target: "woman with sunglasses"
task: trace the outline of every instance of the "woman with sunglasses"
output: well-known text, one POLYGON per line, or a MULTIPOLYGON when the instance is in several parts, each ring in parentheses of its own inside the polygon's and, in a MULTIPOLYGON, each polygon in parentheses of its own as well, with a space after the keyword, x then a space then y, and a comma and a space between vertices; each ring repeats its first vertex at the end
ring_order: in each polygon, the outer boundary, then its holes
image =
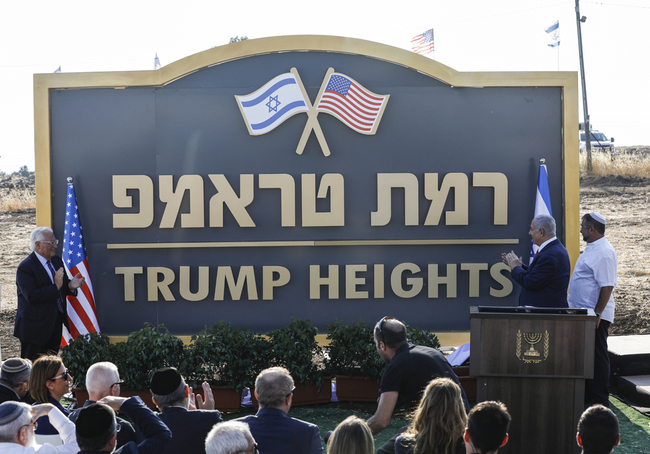
MULTIPOLYGON (((33 364, 29 380, 29 388, 33 398, 38 403, 51 403, 63 413, 67 417, 71 412, 60 404, 61 398, 71 390, 72 378, 68 373, 61 359, 57 356, 40 356, 33 364)), ((49 435, 58 434, 57 430, 50 424, 48 418, 41 417, 37 420, 38 426, 36 430, 36 434, 41 435, 49 435)))

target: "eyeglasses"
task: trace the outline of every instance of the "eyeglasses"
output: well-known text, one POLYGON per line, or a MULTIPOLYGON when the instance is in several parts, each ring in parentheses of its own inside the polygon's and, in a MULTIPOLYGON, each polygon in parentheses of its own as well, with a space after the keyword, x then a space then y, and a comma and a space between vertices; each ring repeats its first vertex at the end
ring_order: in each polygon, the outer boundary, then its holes
POLYGON ((56 240, 52 241, 40 241, 41 243, 48 244, 51 246, 58 246, 59 242, 59 240, 56 240))
POLYGON ((290 396, 290 395, 294 394, 294 392, 296 388, 295 385, 290 392, 285 396, 285 398, 290 396))
POLYGON ((54 378, 49 379, 49 381, 53 381, 61 378, 67 381, 70 377, 69 371, 65 369, 64 373, 58 376, 52 377, 54 378))
POLYGON ((258 448, 258 444, 256 443, 254 443, 252 449, 250 450, 242 451, 240 452, 247 453, 258 454, 259 452, 258 448))
POLYGON ((120 380, 120 381, 114 383, 109 387, 112 388, 116 386, 122 386, 120 385, 124 383, 124 380, 120 380))
POLYGON ((389 316, 385 316, 377 323, 376 327, 378 332, 381 337, 380 341, 385 342, 384 340, 383 329, 383 325, 386 321, 391 320, 395 320, 395 318, 389 316))
POLYGON ((21 428, 24 427, 28 427, 32 426, 34 430, 36 430, 38 426, 38 423, 35 421, 33 421, 29 424, 21 426, 21 428))

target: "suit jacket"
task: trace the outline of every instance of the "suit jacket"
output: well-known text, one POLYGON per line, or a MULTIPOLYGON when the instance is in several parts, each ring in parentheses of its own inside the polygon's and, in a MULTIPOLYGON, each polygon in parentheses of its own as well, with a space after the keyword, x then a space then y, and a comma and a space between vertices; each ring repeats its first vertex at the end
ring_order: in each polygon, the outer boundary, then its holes
POLYGON ((205 453, 205 440, 208 433, 215 424, 223 421, 220 411, 214 410, 195 410, 189 411, 185 408, 181 407, 167 407, 159 415, 160 419, 165 423, 172 433, 172 439, 163 452, 166 454, 196 454, 205 453))
POLYGON ((519 302, 520 306, 551 307, 559 307, 564 308, 568 307, 567 298, 567 292, 570 276, 570 261, 567 251, 557 238, 544 247, 537 255, 529 266, 515 267, 511 273, 514 280, 521 285, 522 289, 519 302))
MULTIPOLYGON (((58 299, 62 298, 64 313, 64 321, 67 325, 67 310, 64 298, 68 295, 76 295, 77 291, 71 291, 68 287, 69 280, 65 272, 62 288, 58 289, 52 282, 51 274, 45 269, 33 251, 26 259, 21 262, 17 269, 16 279, 18 303, 14 331, 14 336, 24 342, 43 345, 47 343, 55 329, 62 329, 57 325, 58 299)), ((50 260, 55 271, 64 266, 61 257, 55 256, 50 260)))
POLYGON ((237 419, 248 424, 251 432, 258 445, 260 454, 323 454, 322 445, 318 426, 313 424, 289 417, 281 409, 260 408, 257 414, 237 419))
MULTIPOLYGON (((114 454, 161 454, 172 436, 170 431, 160 419, 148 408, 147 408, 139 397, 131 397, 122 404, 120 411, 127 415, 134 423, 144 435, 145 440, 139 444, 132 441, 114 451, 114 454)), ((83 451, 79 451, 79 454, 106 454, 106 452, 83 451)), ((192 454, 188 449, 187 454, 192 454)))
POLYGON ((0 404, 8 401, 23 402, 22 401, 19 395, 12 389, 5 385, 0 383, 0 404))

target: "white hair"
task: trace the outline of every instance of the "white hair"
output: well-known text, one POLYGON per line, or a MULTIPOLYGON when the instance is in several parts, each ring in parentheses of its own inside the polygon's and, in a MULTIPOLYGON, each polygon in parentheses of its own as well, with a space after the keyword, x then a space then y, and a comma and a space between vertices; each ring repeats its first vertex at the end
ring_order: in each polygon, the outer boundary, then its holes
POLYGON ((549 215, 545 214, 540 214, 534 217, 536 230, 543 229, 546 235, 547 236, 552 237, 556 235, 556 223, 553 217, 549 215))
POLYGON ((208 434, 205 442, 206 454, 234 454, 246 451, 248 447, 249 441, 253 439, 248 424, 240 421, 227 421, 215 424, 208 434))
POLYGON ((86 387, 90 395, 95 396, 97 400, 111 394, 111 386, 115 383, 119 381, 119 374, 117 366, 110 362, 98 362, 90 366, 86 374, 86 387))
POLYGON ((15 442, 16 438, 17 438, 22 427, 30 424, 32 416, 31 411, 31 406, 27 404, 19 402, 10 401, 2 404, 0 406, 11 405, 15 405, 22 409, 22 413, 14 420, 8 424, 0 425, 0 442, 15 442))
POLYGON ((46 232, 53 234, 53 230, 49 227, 36 227, 32 232, 30 236, 30 247, 33 252, 35 248, 35 243, 38 241, 43 241, 45 237, 46 232))

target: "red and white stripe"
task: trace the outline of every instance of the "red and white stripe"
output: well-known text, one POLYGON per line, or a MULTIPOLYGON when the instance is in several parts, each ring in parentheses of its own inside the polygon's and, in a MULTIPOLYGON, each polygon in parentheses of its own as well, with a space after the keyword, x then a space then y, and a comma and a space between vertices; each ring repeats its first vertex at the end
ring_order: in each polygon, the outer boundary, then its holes
POLYGON ((338 118, 351 128, 358 132, 367 134, 372 132, 382 108, 386 100, 387 96, 375 95, 353 81, 346 96, 342 96, 339 92, 325 90, 316 108, 330 113, 338 118))
POLYGON ((99 327, 97 319, 93 288, 88 269, 88 263, 86 258, 71 269, 66 269, 68 276, 74 276, 80 273, 85 279, 84 284, 78 290, 78 294, 76 297, 72 296, 67 296, 67 308, 70 330, 70 334, 74 339, 81 334, 86 334, 92 332, 99 332, 99 327))

